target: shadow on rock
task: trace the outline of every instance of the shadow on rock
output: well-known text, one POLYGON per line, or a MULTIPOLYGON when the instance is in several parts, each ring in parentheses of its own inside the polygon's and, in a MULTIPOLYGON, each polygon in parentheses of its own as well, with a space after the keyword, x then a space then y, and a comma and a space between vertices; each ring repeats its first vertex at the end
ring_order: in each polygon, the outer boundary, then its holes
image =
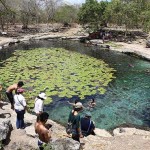
POLYGON ((1 115, 0 113, 0 118, 10 118, 11 116, 11 114, 9 113, 2 113, 1 115), (7 117, 7 115, 8 115, 8 116, 7 117))

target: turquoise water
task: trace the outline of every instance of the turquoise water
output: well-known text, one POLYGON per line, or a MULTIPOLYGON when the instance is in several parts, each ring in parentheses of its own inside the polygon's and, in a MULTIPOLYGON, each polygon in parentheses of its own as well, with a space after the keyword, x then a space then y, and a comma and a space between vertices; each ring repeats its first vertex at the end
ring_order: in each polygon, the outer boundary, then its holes
MULTIPOLYGON (((122 125, 128 125, 144 127, 150 127, 150 62, 141 60, 127 55, 115 52, 111 52, 107 50, 101 50, 98 46, 89 47, 85 47, 84 45, 74 41, 73 42, 69 41, 60 41, 57 40, 53 41, 40 41, 36 43, 28 44, 22 44, 17 47, 10 49, 29 49, 39 47, 63 47, 69 50, 77 51, 94 57, 98 59, 102 59, 112 67, 117 70, 115 74, 116 78, 110 83, 105 95, 92 95, 87 97, 82 102, 85 108, 81 113, 82 116, 87 111, 91 111, 93 120, 98 128, 103 128, 109 130, 122 125), (95 98, 97 105, 93 110, 87 110, 87 104, 91 97, 95 98)), ((67 121, 69 113, 71 110, 71 106, 67 103, 68 99, 72 103, 77 97, 71 99, 63 98, 59 98, 57 96, 53 97, 54 100, 55 101, 44 109, 49 112, 51 119, 65 125, 67 121)), ((3 56, 3 60, 7 58, 3 56)))

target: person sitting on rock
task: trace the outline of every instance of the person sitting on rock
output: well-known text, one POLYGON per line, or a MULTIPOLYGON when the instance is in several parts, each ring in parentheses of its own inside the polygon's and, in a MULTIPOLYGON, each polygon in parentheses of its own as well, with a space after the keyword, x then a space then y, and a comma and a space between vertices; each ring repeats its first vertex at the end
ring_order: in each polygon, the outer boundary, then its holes
POLYGON ((93 121, 91 121, 91 113, 89 112, 87 112, 84 117, 81 118, 81 128, 82 134, 83 136, 87 136, 91 134, 91 135, 95 135, 94 128, 95 130, 95 126, 93 121))
POLYGON ((17 89, 22 87, 24 85, 23 81, 19 81, 16 85, 16 83, 14 84, 9 86, 6 91, 7 98, 8 98, 11 104, 11 109, 14 109, 14 97, 12 92, 15 91, 16 94, 17 89))
POLYGON ((51 130, 49 130, 50 128, 48 130, 46 123, 48 119, 49 115, 47 112, 42 112, 37 118, 37 123, 36 121, 34 128, 35 126, 35 132, 38 134, 39 138, 38 142, 38 146, 40 150, 44 150, 44 146, 45 148, 46 146, 49 142, 51 138, 51 130))

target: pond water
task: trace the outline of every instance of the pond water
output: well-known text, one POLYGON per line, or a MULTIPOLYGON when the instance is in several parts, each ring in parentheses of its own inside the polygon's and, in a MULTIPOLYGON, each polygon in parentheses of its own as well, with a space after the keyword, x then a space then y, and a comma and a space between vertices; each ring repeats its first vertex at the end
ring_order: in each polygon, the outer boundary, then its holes
MULTIPOLYGON (((150 66, 150 62, 141 60, 127 55, 116 52, 109 51, 107 50, 103 50, 96 46, 87 47, 80 43, 76 41, 67 41, 51 40, 46 41, 40 41, 23 44, 20 44, 16 46, 9 47, 8 49, 0 50, 0 61, 4 60, 12 56, 15 49, 22 50, 20 49, 26 50, 41 47, 62 47, 68 50, 74 51, 94 57, 98 59, 101 59, 117 70, 115 74, 116 78, 109 85, 107 91, 105 95, 100 95, 98 94, 87 97, 82 102, 85 108, 81 114, 82 116, 87 111, 91 111, 92 117, 96 125, 96 127, 105 129, 110 130, 118 126, 124 125, 144 127, 150 127, 150 66), (88 103, 91 98, 95 98, 97 104, 95 108, 91 110, 86 109, 88 103)), ((46 106, 45 110, 49 112, 51 119, 56 121, 62 124, 66 124, 71 107, 66 101, 74 102, 77 97, 71 98, 73 99, 61 98, 56 96, 52 98, 55 100, 51 104, 46 106)))

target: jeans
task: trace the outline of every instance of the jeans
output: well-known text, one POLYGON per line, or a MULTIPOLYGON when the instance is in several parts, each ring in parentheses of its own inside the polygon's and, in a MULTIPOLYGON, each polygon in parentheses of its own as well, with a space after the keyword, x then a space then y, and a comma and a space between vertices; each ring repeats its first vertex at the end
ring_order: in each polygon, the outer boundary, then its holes
POLYGON ((17 113, 17 117, 16 124, 17 129, 20 129, 18 128, 23 129, 25 127, 24 122, 24 118, 25 110, 21 110, 21 111, 15 109, 16 113, 17 113))

